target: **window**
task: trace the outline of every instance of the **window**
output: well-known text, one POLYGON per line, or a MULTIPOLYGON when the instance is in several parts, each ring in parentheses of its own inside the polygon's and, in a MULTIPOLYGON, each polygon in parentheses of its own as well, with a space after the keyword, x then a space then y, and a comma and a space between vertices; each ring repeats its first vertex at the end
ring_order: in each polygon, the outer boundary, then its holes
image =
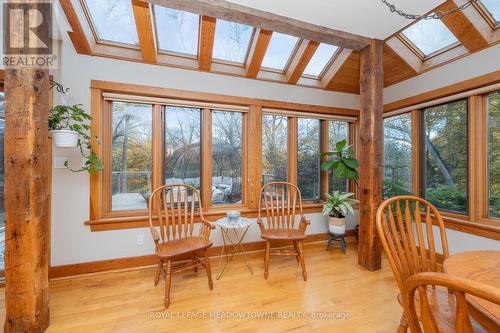
POLYGON ((432 20, 420 20, 402 32, 404 36, 422 52, 425 57, 426 57, 458 42, 456 38, 444 24, 439 20, 434 19, 432 20))
POLYGON ((243 184, 242 177, 242 156, 243 114, 238 112, 218 111, 212 111, 212 204, 227 204, 242 203, 242 188, 243 184))
POLYGON ((388 198, 400 195, 408 195, 412 193, 412 118, 411 113, 407 113, 384 119, 384 170, 383 193, 384 198, 388 198))
POLYGON ((152 105, 121 102, 114 101, 112 105, 112 151, 111 200, 112 210, 116 211, 123 210, 139 210, 147 208, 147 204, 145 199, 147 194, 151 189, 151 165, 152 105))
POLYGON ((138 45, 138 38, 130 1, 114 0, 103 1, 99 0, 84 0, 91 18, 91 24, 95 30, 97 39, 128 44, 138 45))
POLYGON ((497 0, 481 0, 481 2, 488 12, 490 13, 497 24, 500 22, 500 2, 497 0))
POLYGON ((158 46, 160 50, 176 52, 196 56, 198 48, 199 16, 185 11, 177 10, 155 5, 154 7, 156 27, 158 42, 158 46))
MULTIPOLYGON (((329 125, 328 142, 329 147, 328 148, 329 151, 333 151, 337 142, 344 140, 349 141, 349 123, 342 121, 331 120, 328 124, 329 125)), ((330 170, 328 176, 329 188, 328 190, 330 193, 337 190, 346 192, 348 189, 348 184, 347 180, 343 179, 336 179, 333 173, 333 170, 330 170)))
POLYGON ((164 139, 165 146, 164 175, 164 184, 185 184, 190 185, 199 190, 201 189, 200 175, 201 173, 201 139, 201 110, 196 108, 166 106, 165 111, 165 130, 164 139))
POLYGON ((425 198, 440 209, 466 214, 468 202, 467 192, 468 188, 468 169, 467 100, 462 100, 429 108, 424 110, 424 133, 425 147, 424 160, 425 198))
POLYGON ((313 56, 310 60, 304 71, 304 74, 309 75, 316 77, 319 77, 325 69, 325 68, 338 50, 338 47, 332 45, 321 43, 317 49, 313 56))
POLYGON ((488 213, 490 217, 500 218, 500 91, 497 91, 488 95, 487 99, 488 113, 488 190, 489 198, 488 213))
POLYGON ((298 118, 297 153, 297 180, 300 191, 304 200, 320 200, 320 160, 319 156, 320 152, 320 122, 318 119, 298 118))
POLYGON ((265 67, 278 70, 280 71, 284 71, 288 63, 291 56, 295 49, 299 39, 296 37, 275 32, 273 32, 271 39, 262 62, 262 67, 265 67))
POLYGON ((276 115, 262 115, 262 180, 263 184, 275 181, 287 181, 288 159, 288 151, 287 147, 288 143, 287 125, 288 119, 286 116, 276 115))
POLYGON ((244 63, 252 35, 253 31, 252 27, 245 25, 218 19, 216 25, 213 53, 213 58, 240 63, 244 63))

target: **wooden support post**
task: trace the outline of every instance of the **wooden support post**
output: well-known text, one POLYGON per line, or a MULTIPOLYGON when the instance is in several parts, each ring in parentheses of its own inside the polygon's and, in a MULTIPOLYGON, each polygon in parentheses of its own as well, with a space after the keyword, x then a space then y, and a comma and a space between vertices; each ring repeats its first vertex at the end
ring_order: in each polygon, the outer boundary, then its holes
POLYGON ((49 163, 48 128, 49 76, 48 70, 26 69, 7 69, 5 77, 5 210, 6 215, 5 270, 6 285, 5 290, 5 320, 4 329, 6 333, 23 332, 43 332, 49 326, 49 294, 48 281, 50 238, 49 227, 49 163))
POLYGON ((376 236, 375 216, 382 199, 383 155, 383 42, 379 40, 372 40, 369 46, 361 51, 360 62, 360 127, 359 136, 360 140, 359 151, 360 172, 359 185, 359 196, 360 202, 359 221, 358 263, 371 271, 381 269, 381 247, 376 236))

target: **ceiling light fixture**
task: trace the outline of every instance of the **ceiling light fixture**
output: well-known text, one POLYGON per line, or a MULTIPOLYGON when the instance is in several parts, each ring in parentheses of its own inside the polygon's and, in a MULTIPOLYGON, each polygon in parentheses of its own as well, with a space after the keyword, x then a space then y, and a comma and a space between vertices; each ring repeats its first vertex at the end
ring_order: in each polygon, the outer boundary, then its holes
POLYGON ((380 1, 390 9, 391 13, 395 13, 405 18, 412 20, 418 20, 422 19, 426 20, 435 19, 440 19, 445 16, 449 15, 455 12, 465 9, 479 0, 471 0, 460 6, 447 11, 440 11, 425 15, 420 15, 410 14, 406 13, 399 9, 394 5, 390 3, 386 0, 382 0, 380 1))

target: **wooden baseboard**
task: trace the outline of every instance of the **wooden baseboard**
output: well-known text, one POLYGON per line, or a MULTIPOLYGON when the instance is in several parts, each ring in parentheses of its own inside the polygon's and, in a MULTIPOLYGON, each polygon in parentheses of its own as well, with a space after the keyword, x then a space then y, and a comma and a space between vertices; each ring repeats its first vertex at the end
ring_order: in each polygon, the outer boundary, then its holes
MULTIPOLYGON (((73 264, 50 267, 49 277, 52 279, 94 273, 135 268, 139 267, 155 265, 158 263, 157 257, 154 254, 150 255, 122 258, 73 264)), ((264 251, 265 247, 265 241, 256 241, 243 244, 246 251, 249 252, 264 251)), ((327 233, 320 233, 308 235, 304 243, 309 243, 321 241, 326 241, 328 237, 327 233)), ((220 246, 214 246, 209 249, 209 257, 219 257, 222 247, 220 246)), ((355 235, 354 230, 347 230, 346 235, 346 242, 355 242, 355 235)), ((291 246, 290 242, 280 241, 276 241, 271 243, 273 248, 280 247, 291 246)))

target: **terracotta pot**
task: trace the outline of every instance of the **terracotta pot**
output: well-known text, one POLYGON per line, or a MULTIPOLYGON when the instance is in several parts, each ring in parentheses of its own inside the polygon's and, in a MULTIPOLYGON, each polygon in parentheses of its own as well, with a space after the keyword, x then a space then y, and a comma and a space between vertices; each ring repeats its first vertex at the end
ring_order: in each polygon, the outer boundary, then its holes
POLYGON ((344 218, 340 218, 329 216, 329 231, 330 233, 339 234, 345 234, 346 224, 346 220, 344 216, 344 218))

